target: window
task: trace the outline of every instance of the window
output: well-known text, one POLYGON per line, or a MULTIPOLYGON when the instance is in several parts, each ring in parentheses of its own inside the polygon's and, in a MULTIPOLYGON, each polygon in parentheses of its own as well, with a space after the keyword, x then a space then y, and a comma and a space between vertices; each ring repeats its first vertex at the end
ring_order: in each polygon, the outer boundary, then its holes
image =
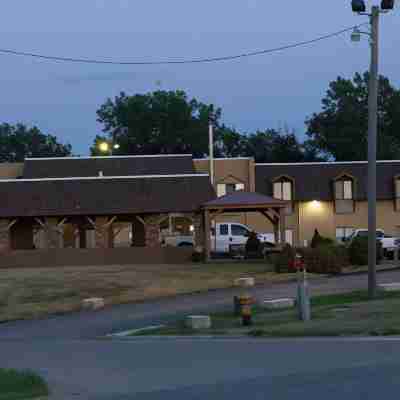
POLYGON ((246 228, 240 225, 233 225, 231 226, 232 236, 247 236, 249 232, 248 231, 246 228))
POLYGON ((343 178, 335 181, 335 207, 337 213, 354 213, 354 202, 353 198, 354 198, 353 180, 347 178, 343 178))
POLYGON ((337 227, 336 230, 336 238, 338 242, 344 242, 344 241, 352 236, 354 231, 354 228, 348 227, 337 227))
POLYGON ((231 183, 227 184, 218 184, 217 187, 217 193, 218 197, 224 196, 224 195, 232 193, 236 191, 244 190, 245 186, 243 183, 231 183))
POLYGON ((292 199, 292 182, 288 181, 281 181, 279 182, 275 182, 274 185, 274 192, 273 197, 277 199, 289 201, 293 200, 292 199))
MULTIPOLYGON (((291 181, 287 180, 282 180, 280 181, 274 182, 273 187, 273 197, 277 199, 288 201, 292 201, 293 199, 293 185, 291 181)), ((289 205, 286 210, 286 215, 292 214, 293 210, 291 205, 289 205)))
POLYGON ((224 236, 228 235, 229 231, 228 229, 228 225, 226 224, 221 224, 220 227, 220 235, 224 236))

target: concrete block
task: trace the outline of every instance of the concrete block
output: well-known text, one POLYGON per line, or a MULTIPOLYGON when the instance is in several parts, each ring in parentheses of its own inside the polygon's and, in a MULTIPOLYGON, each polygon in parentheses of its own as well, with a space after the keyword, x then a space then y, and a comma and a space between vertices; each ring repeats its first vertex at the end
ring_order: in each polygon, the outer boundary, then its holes
POLYGON ((89 299, 84 299, 82 302, 82 308, 85 310, 92 310, 92 311, 104 308, 105 304, 105 302, 103 298, 87 298, 89 299))
POLYGON ((284 299, 279 299, 267 301, 262 302, 261 305, 263 308, 273 310, 271 309, 291 308, 295 306, 295 300, 291 298, 282 298, 284 299))
POLYGON ((187 327, 196 330, 207 329, 211 328, 212 325, 210 316, 187 316, 186 319, 185 323, 187 327))
POLYGON ((391 283, 387 284, 380 284, 378 285, 378 289, 386 292, 399 291, 400 291, 400 283, 391 283))
POLYGON ((255 279, 251 277, 246 277, 244 278, 240 278, 235 280, 234 282, 235 286, 244 287, 242 288, 253 287, 255 284, 255 279))

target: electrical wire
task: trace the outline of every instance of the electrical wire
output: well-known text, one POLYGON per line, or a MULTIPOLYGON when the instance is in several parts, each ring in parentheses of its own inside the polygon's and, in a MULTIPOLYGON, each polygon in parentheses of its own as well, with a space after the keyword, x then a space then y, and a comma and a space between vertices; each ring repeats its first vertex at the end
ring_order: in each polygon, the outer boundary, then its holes
POLYGON ((339 36, 356 28, 360 28, 368 23, 361 24, 346 28, 336 32, 321 36, 315 38, 307 41, 303 41, 279 47, 243 53, 235 55, 215 57, 201 58, 191 59, 171 60, 145 61, 134 61, 130 62, 118 61, 111 61, 96 59, 76 58, 53 56, 7 49, 0 49, 0 53, 8 55, 21 56, 51 61, 92 64, 125 65, 165 65, 188 64, 196 64, 229 61, 263 55, 269 54, 308 45, 339 36))

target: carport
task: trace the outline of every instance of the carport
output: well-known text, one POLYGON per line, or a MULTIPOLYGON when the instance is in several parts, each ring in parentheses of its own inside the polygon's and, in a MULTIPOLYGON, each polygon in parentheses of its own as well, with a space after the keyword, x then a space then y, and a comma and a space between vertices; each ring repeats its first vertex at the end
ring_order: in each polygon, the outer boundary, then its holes
POLYGON ((237 191, 207 202, 202 205, 202 209, 204 221, 204 227, 205 237, 204 244, 206 259, 208 262, 211 258, 211 221, 221 214, 235 212, 239 213, 252 212, 257 212, 264 216, 272 224, 274 229, 275 243, 283 244, 285 240, 285 210, 288 205, 287 201, 280 200, 261 194, 254 192, 237 191))

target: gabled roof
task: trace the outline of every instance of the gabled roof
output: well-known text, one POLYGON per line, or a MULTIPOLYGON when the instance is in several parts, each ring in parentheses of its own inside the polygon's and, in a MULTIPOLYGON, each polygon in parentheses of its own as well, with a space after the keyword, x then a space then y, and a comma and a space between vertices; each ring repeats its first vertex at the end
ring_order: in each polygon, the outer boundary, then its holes
POLYGON ((237 191, 232 193, 225 195, 213 200, 211 200, 203 204, 202 207, 206 209, 222 209, 226 208, 238 210, 264 208, 285 208, 289 204, 285 201, 275 199, 269 196, 254 192, 237 191))
MULTIPOLYGON (((355 181, 355 189, 354 194, 355 200, 364 200, 367 198, 368 176, 368 167, 367 162, 341 162, 277 164, 256 164, 256 190, 261 193, 268 195, 273 193, 272 183, 275 178, 282 175, 290 177, 294 182, 294 200, 304 201, 317 200, 328 201, 333 200, 333 183, 336 178, 345 175, 353 177, 355 181)), ((400 161, 377 161, 377 198, 380 200, 389 200, 394 198, 394 178, 400 174, 400 161)))
POLYGON ((152 155, 148 156, 126 156, 104 157, 91 157, 81 158, 77 157, 61 158, 35 158, 37 159, 27 158, 25 162, 23 178, 27 179, 48 178, 85 177, 95 177, 100 175, 107 176, 123 176, 156 175, 193 174, 197 171, 195 171, 191 155, 152 155))
POLYGON ((193 212, 199 210, 201 204, 216 197, 208 175, 195 174, 195 175, 137 177, 101 178, 87 178, 27 180, 0 181, 0 218, 52 216, 103 215, 114 215, 183 212, 193 212))

